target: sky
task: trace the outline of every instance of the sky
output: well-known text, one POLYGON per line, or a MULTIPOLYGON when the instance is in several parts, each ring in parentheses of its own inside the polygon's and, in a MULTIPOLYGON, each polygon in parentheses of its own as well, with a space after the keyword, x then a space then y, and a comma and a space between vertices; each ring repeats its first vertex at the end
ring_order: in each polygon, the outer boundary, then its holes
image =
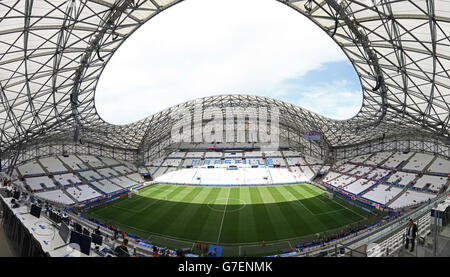
POLYGON ((284 101, 334 119, 347 119, 353 116, 360 110, 362 102, 361 86, 355 70, 343 52, 331 38, 311 21, 294 10, 274 0, 186 0, 157 15, 142 26, 123 43, 112 57, 101 76, 96 91, 95 105, 100 116, 108 122, 115 124, 128 124, 144 118, 177 104, 205 96, 229 94, 247 94, 269 97, 284 101))

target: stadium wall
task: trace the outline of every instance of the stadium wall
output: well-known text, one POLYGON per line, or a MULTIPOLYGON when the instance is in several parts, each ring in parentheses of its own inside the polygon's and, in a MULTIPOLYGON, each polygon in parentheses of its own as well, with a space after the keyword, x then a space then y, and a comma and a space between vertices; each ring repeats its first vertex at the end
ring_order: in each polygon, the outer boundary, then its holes
POLYGON ((431 137, 425 137, 415 136, 413 137, 394 137, 369 141, 365 143, 343 147, 337 147, 332 150, 332 156, 335 161, 367 154, 371 153, 391 151, 405 152, 412 151, 432 154, 436 154, 443 157, 443 158, 450 159, 450 142, 441 140, 431 137))

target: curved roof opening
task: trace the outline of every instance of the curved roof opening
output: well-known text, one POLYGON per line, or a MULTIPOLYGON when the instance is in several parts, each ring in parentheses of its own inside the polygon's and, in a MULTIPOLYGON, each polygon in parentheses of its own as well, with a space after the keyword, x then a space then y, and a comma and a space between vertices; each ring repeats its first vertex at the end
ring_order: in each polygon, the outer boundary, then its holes
POLYGON ((101 75, 96 92, 96 107, 99 114, 104 120, 116 124, 131 123, 177 104, 200 97, 224 94, 249 94, 279 99, 334 119, 347 119, 355 115, 361 107, 362 97, 360 81, 351 63, 336 43, 322 30, 306 17, 274 0, 189 0, 176 5, 147 22, 126 40, 113 56, 101 75))

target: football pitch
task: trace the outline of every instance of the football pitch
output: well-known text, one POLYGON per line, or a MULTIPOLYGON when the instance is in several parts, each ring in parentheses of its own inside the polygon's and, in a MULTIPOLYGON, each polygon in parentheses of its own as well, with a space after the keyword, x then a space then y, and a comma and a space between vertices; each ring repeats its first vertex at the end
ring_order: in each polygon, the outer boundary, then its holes
POLYGON ((255 254, 261 251, 262 240, 268 246, 264 251, 269 252, 290 249, 298 243, 310 241, 318 237, 320 233, 348 230, 348 226, 366 223, 374 219, 373 215, 338 198, 331 199, 320 189, 312 185, 306 184, 262 186, 220 187, 169 185, 157 184, 143 189, 131 197, 122 198, 88 210, 83 215, 95 218, 102 222, 115 225, 126 231, 158 245, 181 248, 193 248, 195 242, 218 245, 232 249, 224 252, 229 255, 255 254))

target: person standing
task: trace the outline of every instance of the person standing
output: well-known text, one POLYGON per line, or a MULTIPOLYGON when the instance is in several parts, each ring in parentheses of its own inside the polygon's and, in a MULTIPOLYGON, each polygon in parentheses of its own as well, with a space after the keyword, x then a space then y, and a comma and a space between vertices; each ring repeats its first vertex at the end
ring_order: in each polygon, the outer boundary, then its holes
POLYGON ((411 247, 410 252, 413 252, 415 244, 415 240, 417 232, 417 226, 413 221, 411 218, 408 222, 408 226, 406 230, 406 241, 405 248, 407 249, 409 248, 409 244, 411 241, 411 247))

